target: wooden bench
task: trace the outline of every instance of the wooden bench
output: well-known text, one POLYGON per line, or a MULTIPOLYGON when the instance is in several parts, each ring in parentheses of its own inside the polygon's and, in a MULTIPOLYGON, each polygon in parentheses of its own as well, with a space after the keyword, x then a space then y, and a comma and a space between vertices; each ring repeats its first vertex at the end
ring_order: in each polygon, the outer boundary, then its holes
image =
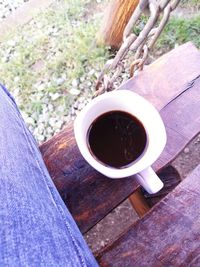
POLYGON ((127 231, 123 233, 119 239, 109 246, 96 257, 100 265, 101 266, 116 266, 157 267, 170 266, 192 267, 196 267, 200 266, 200 196, 199 192, 200 186, 200 167, 199 165, 191 175, 190 175, 174 190, 148 213, 141 219, 131 226, 127 231))
MULTIPOLYGON (((169 167, 170 163, 183 149, 188 143, 200 130, 200 53, 192 43, 187 43, 166 54, 149 66, 144 69, 142 73, 123 84, 120 89, 133 90, 151 101, 160 112, 166 126, 168 141, 165 149, 160 157, 153 165, 155 171, 167 180, 164 190, 160 191, 161 198, 174 187, 173 178, 168 185, 168 177, 178 177, 177 172, 169 167)), ((198 198, 196 189, 193 194, 189 188, 198 188, 200 184, 196 178, 198 170, 191 176, 157 205, 141 220, 134 224, 116 241, 103 252, 96 256, 101 266, 180 266, 178 265, 164 265, 171 261, 175 263, 183 263, 185 255, 197 255, 200 251, 197 243, 199 236, 195 239, 194 235, 197 231, 198 224, 195 220, 199 217, 195 213, 195 202, 198 198), (189 227, 194 225, 191 239, 184 239, 184 231, 188 231, 189 227), (183 244, 183 252, 181 252, 180 245, 183 241, 187 242, 183 244), (183 212, 184 204, 187 214, 183 212), (191 245, 192 239, 196 245, 191 245)), ((72 124, 48 141, 41 145, 40 149, 49 172, 60 194, 76 221, 82 233, 86 233, 90 229, 129 196, 134 206, 140 215, 144 215, 148 207, 138 190, 139 186, 136 180, 132 177, 116 180, 110 179, 100 174, 87 164, 80 154, 75 142, 73 130, 72 124)), ((196 209, 200 208, 197 204, 196 209)))

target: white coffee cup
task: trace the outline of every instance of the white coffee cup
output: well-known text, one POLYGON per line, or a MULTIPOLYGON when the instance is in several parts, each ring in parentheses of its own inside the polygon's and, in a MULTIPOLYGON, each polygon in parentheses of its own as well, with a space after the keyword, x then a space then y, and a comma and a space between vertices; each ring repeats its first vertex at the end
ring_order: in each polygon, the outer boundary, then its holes
POLYGON ((128 90, 119 90, 106 93, 95 98, 79 113, 74 123, 74 131, 77 144, 81 153, 87 162, 98 171, 109 178, 122 178, 134 175, 147 192, 151 194, 158 192, 163 186, 162 182, 150 166, 154 163, 164 149, 166 142, 166 133, 164 125, 160 115, 153 105, 144 98, 133 92, 128 90), (118 169, 105 165, 96 159, 92 154, 88 146, 87 137, 88 130, 93 122, 101 115, 110 111, 124 111, 136 117, 141 123, 146 131, 147 141, 145 149, 139 158, 127 167, 118 169))

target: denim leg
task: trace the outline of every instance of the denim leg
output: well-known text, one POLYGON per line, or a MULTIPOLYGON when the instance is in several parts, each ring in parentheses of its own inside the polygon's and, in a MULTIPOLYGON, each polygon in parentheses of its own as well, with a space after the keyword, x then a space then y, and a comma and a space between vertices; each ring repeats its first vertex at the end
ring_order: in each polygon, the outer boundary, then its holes
POLYGON ((50 177, 34 139, 26 127, 14 100, 3 86, 0 85, 0 266, 10 266, 14 267, 23 266, 63 266, 77 267, 80 266, 98 266, 94 258, 73 219, 59 195, 50 177))

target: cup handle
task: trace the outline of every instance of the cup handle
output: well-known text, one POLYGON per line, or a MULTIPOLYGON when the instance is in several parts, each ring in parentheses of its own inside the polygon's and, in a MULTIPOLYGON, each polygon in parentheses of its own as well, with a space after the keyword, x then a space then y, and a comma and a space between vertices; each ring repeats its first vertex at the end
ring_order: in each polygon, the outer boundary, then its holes
POLYGON ((153 194, 156 193, 162 189, 164 185, 163 183, 151 167, 149 167, 144 170, 137 174, 136 173, 136 178, 141 185, 149 194, 153 194))

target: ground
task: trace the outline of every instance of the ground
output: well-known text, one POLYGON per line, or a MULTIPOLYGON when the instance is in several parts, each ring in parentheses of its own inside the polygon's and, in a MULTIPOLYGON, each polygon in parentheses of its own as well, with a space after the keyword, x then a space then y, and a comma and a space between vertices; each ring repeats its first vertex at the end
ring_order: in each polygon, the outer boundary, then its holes
MULTIPOLYGON (((24 1, 16 0, 16 6, 8 7, 10 1, 2 0, 0 5, 5 4, 0 14, 1 23, 0 28, 0 79, 12 92, 29 127, 39 142, 43 142, 61 129, 85 104, 94 87, 94 83, 103 65, 109 57, 113 57, 108 47, 97 46, 95 36, 98 31, 107 1, 74 0, 48 1, 53 3, 46 10, 30 18, 26 17, 24 26, 16 27, 2 35, 2 25, 9 22, 10 13, 17 12, 21 9, 21 14, 23 19, 23 6, 36 2, 44 6, 45 1, 38 1, 34 0, 24 1)), ((200 17, 198 13, 200 6, 200 0, 183 1, 172 17, 151 55, 151 60, 155 59, 176 46, 188 41, 193 41, 200 49, 200 17)), ((127 200, 115 210, 85 236, 90 247, 95 251, 102 247, 120 233, 126 227, 138 218, 127 200)), ((200 136, 199 134, 173 163, 183 178, 200 162, 200 136)), ((123 79, 127 79, 127 74, 123 74, 123 79)))

